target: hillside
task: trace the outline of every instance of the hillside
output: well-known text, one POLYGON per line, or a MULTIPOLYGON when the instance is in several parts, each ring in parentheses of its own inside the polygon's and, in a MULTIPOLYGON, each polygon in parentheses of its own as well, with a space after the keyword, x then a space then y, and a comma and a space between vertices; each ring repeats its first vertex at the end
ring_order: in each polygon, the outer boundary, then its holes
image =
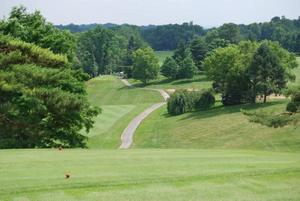
MULTIPOLYGON (((251 111, 257 110, 283 112, 285 111, 287 100, 269 100, 269 103, 265 104, 228 106, 228 107, 221 106, 218 102, 213 109, 205 111, 189 113, 177 116, 170 116, 167 112, 166 106, 151 114, 137 130, 135 135, 134 148, 200 148, 245 149, 281 151, 300 151, 300 125, 292 125, 281 128, 271 128, 255 123, 249 122, 247 117, 240 112, 240 109, 251 111)), ((199 82, 192 80, 184 80, 182 85, 177 86, 172 82, 163 81, 153 82, 149 87, 159 87, 167 89, 173 86, 173 88, 194 88, 198 89, 211 87, 209 81, 199 82)), ((292 85, 299 83, 300 79, 300 67, 294 70, 297 77, 295 83, 289 83, 292 85)), ((202 79, 206 80, 204 74, 202 79)), ((300 59, 297 57, 299 64, 300 59)))

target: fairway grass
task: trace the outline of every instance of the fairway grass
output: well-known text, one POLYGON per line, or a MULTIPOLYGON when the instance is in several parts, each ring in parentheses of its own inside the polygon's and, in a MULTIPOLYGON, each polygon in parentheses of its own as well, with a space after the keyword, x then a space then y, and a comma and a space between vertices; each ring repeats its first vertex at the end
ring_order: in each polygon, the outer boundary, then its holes
POLYGON ((298 153, 293 153, 229 150, 187 150, 173 149, 163 150, 159 149, 133 150, 83 150, 79 149, 67 150, 46 149, 42 150, 0 150, 0 182, 0 201, 22 200, 61 201, 87 200, 108 201, 188 201, 221 201, 264 201, 285 200, 296 201, 300 200, 300 162, 298 153), (71 174, 70 179, 65 179, 65 173, 71 174))
POLYGON ((87 83, 88 98, 92 105, 100 107, 102 109, 102 113, 96 117, 94 126, 87 135, 83 130, 83 134, 89 137, 87 144, 89 148, 117 148, 120 144, 120 137, 122 132, 127 126, 132 119, 152 104, 163 101, 163 100, 159 92, 141 89, 126 87, 120 80, 113 76, 102 76, 89 80, 87 83))

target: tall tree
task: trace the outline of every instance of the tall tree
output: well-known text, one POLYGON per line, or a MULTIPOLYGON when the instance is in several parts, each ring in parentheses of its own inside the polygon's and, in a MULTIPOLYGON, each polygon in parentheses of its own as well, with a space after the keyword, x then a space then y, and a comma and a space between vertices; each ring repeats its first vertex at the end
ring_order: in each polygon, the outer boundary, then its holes
POLYGON ((75 38, 69 31, 63 30, 58 29, 50 23, 43 17, 39 11, 35 11, 34 13, 28 13, 24 6, 19 6, 13 8, 7 20, 3 20, 0 24, 0 33, 18 38, 26 42, 33 43, 39 46, 44 48, 48 48, 55 53, 66 54, 70 62, 74 59, 76 46, 76 42, 75 38))
POLYGON ((285 87, 288 80, 286 76, 284 67, 281 64, 279 58, 270 48, 267 43, 262 43, 255 53, 252 61, 250 66, 248 70, 248 74, 252 87, 253 102, 255 102, 256 96, 260 94, 264 96, 264 102, 266 102, 266 98, 270 93, 278 92, 285 87))
POLYGON ((179 70, 177 76, 179 78, 193 78, 193 77, 196 73, 197 72, 197 68, 194 63, 192 58, 191 55, 188 55, 181 63, 181 67, 180 65, 179 70))
POLYGON ((177 77, 178 73, 179 67, 175 60, 171 57, 167 57, 164 62, 162 66, 161 67, 161 71, 162 75, 163 75, 171 79, 175 79, 177 77))
POLYGON ((153 79, 157 78, 159 71, 159 61, 154 52, 151 48, 147 47, 148 48, 144 48, 136 50, 133 54, 133 78, 134 78, 141 81, 145 84, 146 84, 152 79, 153 79))
POLYGON ((90 106, 87 100, 84 81, 88 77, 80 71, 75 71, 71 69, 66 57, 62 55, 57 55, 47 49, 43 49, 35 45, 1 35, 0 36, 0 49, 5 51, 0 51, 0 131, 0 148, 14 148, 25 147, 29 148, 40 147, 55 147, 59 146, 70 147, 84 147, 85 143, 86 137, 81 134, 82 129, 89 130, 93 124, 92 118, 98 114, 98 110, 90 106))
POLYGON ((230 43, 237 44, 241 39, 240 31, 238 25, 232 23, 229 23, 222 25, 218 30, 219 37, 223 39, 228 40, 230 43))
POLYGON ((190 45, 190 49, 192 56, 194 62, 198 69, 199 69, 203 70, 202 66, 202 62, 204 59, 208 51, 208 47, 204 40, 201 38, 197 38, 193 40, 190 45))

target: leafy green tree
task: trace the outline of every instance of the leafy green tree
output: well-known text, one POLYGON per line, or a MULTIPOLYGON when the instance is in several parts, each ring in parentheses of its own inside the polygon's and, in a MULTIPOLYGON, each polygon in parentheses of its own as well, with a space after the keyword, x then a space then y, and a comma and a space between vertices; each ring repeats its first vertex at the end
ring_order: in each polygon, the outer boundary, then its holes
POLYGON ((248 70, 249 76, 252 86, 253 102, 255 102, 256 96, 258 94, 262 94, 264 97, 264 102, 266 102, 266 97, 270 94, 276 90, 280 91, 279 90, 285 87, 287 81, 285 78, 284 68, 281 65, 279 59, 276 54, 273 53, 266 43, 262 43, 255 53, 253 60, 248 70))
POLYGON ((146 84, 152 79, 158 78, 157 77, 160 69, 159 66, 159 61, 154 52, 151 48, 148 47, 146 48, 136 50, 133 54, 133 78, 134 78, 141 81, 145 84, 146 84))
POLYGON ((179 67, 175 60, 171 57, 167 57, 164 62, 162 66, 161 67, 161 71, 162 75, 171 79, 176 79, 178 72, 179 67))
POLYGON ((78 43, 77 56, 80 62, 83 69, 92 76, 96 76, 100 74, 108 74, 115 71, 118 65, 121 65, 126 54, 126 45, 123 40, 125 38, 119 38, 113 31, 105 29, 99 26, 93 29, 83 33, 79 35, 78 43))
POLYGON ((190 51, 188 47, 184 42, 180 42, 177 48, 174 52, 173 56, 172 56, 173 58, 177 63, 179 66, 183 61, 184 59, 190 55, 190 51))
POLYGON ((266 41, 259 45, 257 42, 243 41, 236 45, 231 45, 227 47, 214 50, 203 62, 209 78, 213 80, 213 88, 218 92, 222 94, 222 101, 224 105, 228 105, 237 104, 250 101, 254 102, 256 97, 261 94, 265 96, 265 97, 271 93, 278 93, 285 87, 288 80, 294 79, 294 76, 291 70, 297 66, 296 60, 294 55, 285 50, 277 43, 266 41))
POLYGON ((75 55, 76 43, 75 37, 68 31, 64 30, 60 30, 55 27, 44 18, 38 10, 33 13, 28 13, 24 6, 20 6, 18 7, 13 7, 7 20, 3 20, 0 24, 0 33, 18 38, 26 42, 33 43, 41 47, 45 48, 49 48, 55 53, 66 54, 69 60, 69 61, 73 61, 75 55))
POLYGON ((193 40, 190 45, 190 49, 192 56, 194 62, 198 69, 203 69, 202 66, 202 62, 204 59, 208 51, 208 47, 204 40, 201 38, 197 38, 193 40))
POLYGON ((195 65, 191 56, 189 54, 181 63, 177 76, 179 78, 191 78, 195 75, 197 71, 197 67, 195 65))
POLYGON ((213 82, 213 87, 216 91, 222 95, 222 103, 225 105, 230 105, 239 104, 248 100, 249 83, 245 73, 252 59, 254 53, 256 49, 256 43, 246 42, 242 42, 238 45, 230 45, 224 48, 219 48, 213 51, 204 61, 204 66, 208 76, 213 82))
POLYGON ((241 39, 240 31, 238 25, 231 23, 226 23, 228 24, 224 24, 218 29, 218 33, 219 37, 230 42, 230 43, 237 44, 241 39))
POLYGON ((0 144, 0 148, 14 148, 55 147, 59 146, 68 147, 85 147, 85 143, 86 137, 81 134, 82 129, 89 130, 93 124, 93 117, 97 115, 99 110, 90 106, 87 100, 84 81, 88 77, 80 71, 72 70, 66 56, 53 54, 53 52, 28 43, 5 36, 0 35, 0 53, 0 144))
POLYGON ((278 43, 270 42, 267 41, 262 43, 256 51, 250 66, 249 67, 247 72, 251 85, 251 89, 253 96, 253 102, 255 102, 255 97, 258 95, 263 95, 264 99, 264 102, 266 102, 266 98, 269 94, 274 93, 278 93, 285 88, 288 81, 295 79, 292 69, 297 67, 295 56, 291 54, 282 48, 280 46, 278 43))

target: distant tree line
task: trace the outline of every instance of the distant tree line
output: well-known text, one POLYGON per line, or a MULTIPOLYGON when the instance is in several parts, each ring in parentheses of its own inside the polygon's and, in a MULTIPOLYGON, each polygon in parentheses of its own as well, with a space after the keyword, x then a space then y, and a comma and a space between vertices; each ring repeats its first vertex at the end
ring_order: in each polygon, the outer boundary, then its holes
MULTIPOLYGON (((198 25, 194 25, 193 23, 173 24, 156 26, 154 25, 136 27, 143 39, 145 41, 155 50, 172 50, 176 49, 180 42, 188 43, 196 37, 202 37, 211 48, 218 46, 223 46, 230 43, 236 44, 242 40, 260 41, 265 40, 278 41, 282 46, 290 51, 300 54, 300 18, 291 20, 284 17, 273 17, 270 22, 258 23, 254 23, 247 25, 241 24, 239 25, 231 23, 227 23, 217 28, 205 29, 198 25)), ((98 24, 80 25, 69 24, 71 25, 61 25, 57 26, 58 28, 71 30, 71 32, 80 32, 95 28, 98 24)), ((99 25, 108 29, 114 29, 117 27, 128 26, 130 25, 119 25, 107 23, 109 24, 99 25)))

